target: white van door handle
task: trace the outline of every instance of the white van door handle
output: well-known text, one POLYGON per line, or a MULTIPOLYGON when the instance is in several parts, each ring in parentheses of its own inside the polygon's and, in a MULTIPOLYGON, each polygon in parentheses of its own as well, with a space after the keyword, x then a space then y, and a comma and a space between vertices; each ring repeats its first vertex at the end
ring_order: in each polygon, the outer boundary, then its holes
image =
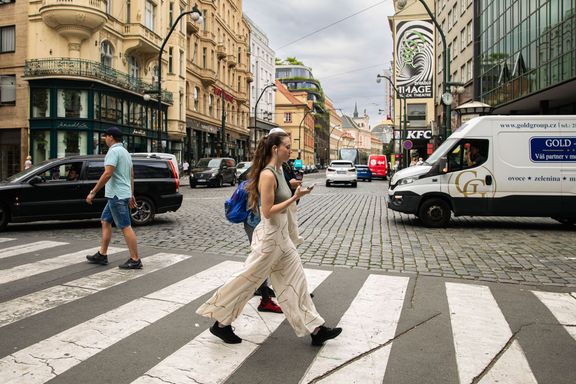
POLYGON ((485 180, 486 185, 492 185, 492 176, 490 175, 486 175, 485 180))

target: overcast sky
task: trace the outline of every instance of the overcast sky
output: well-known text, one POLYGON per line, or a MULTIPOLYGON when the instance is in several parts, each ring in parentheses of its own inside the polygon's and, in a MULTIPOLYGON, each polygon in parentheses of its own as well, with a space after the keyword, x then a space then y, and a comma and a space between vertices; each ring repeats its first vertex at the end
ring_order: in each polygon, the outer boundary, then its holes
POLYGON ((365 108, 371 118, 371 126, 376 125, 385 115, 378 115, 378 108, 384 108, 384 84, 376 84, 376 75, 389 67, 392 56, 392 39, 387 17, 394 13, 392 1, 370 0, 282 0, 278 1, 264 0, 243 0, 243 10, 268 36, 271 48, 275 50, 276 56, 282 59, 294 56, 312 69, 315 78, 320 80, 325 93, 333 102, 336 108, 342 108, 346 114, 351 115, 356 101, 361 115, 365 108), (279 48, 312 32, 378 3, 382 3, 364 12, 284 48, 279 48))

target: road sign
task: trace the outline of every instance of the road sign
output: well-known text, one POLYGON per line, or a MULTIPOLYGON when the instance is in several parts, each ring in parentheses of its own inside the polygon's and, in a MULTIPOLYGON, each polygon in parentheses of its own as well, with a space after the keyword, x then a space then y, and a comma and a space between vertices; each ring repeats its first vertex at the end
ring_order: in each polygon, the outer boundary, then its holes
POLYGON ((413 142, 410 140, 405 140, 403 144, 404 148, 408 150, 412 149, 413 145, 413 142))

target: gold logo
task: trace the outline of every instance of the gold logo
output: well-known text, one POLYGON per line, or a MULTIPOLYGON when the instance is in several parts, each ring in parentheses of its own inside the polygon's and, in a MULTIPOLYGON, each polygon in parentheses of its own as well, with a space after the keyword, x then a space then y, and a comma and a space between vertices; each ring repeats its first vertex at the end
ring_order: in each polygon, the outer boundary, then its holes
POLYGON ((486 186, 485 180, 478 178, 477 171, 469 170, 471 171, 465 171, 458 174, 455 180, 455 186, 458 191, 459 192, 466 197, 477 195, 479 194, 482 198, 486 196, 487 191, 478 191, 478 186, 486 186))

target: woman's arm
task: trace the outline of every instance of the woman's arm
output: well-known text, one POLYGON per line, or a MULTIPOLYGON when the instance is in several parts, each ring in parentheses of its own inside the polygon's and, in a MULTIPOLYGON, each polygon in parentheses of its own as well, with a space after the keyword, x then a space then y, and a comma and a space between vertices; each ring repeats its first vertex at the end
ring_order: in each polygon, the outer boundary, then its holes
POLYGON ((290 199, 278 204, 274 204, 276 185, 276 179, 271 170, 263 170, 260 175, 259 188, 261 199, 261 212, 262 216, 268 219, 273 215, 286 209, 291 204, 307 193, 311 192, 307 190, 301 190, 299 186, 295 193, 290 199))

